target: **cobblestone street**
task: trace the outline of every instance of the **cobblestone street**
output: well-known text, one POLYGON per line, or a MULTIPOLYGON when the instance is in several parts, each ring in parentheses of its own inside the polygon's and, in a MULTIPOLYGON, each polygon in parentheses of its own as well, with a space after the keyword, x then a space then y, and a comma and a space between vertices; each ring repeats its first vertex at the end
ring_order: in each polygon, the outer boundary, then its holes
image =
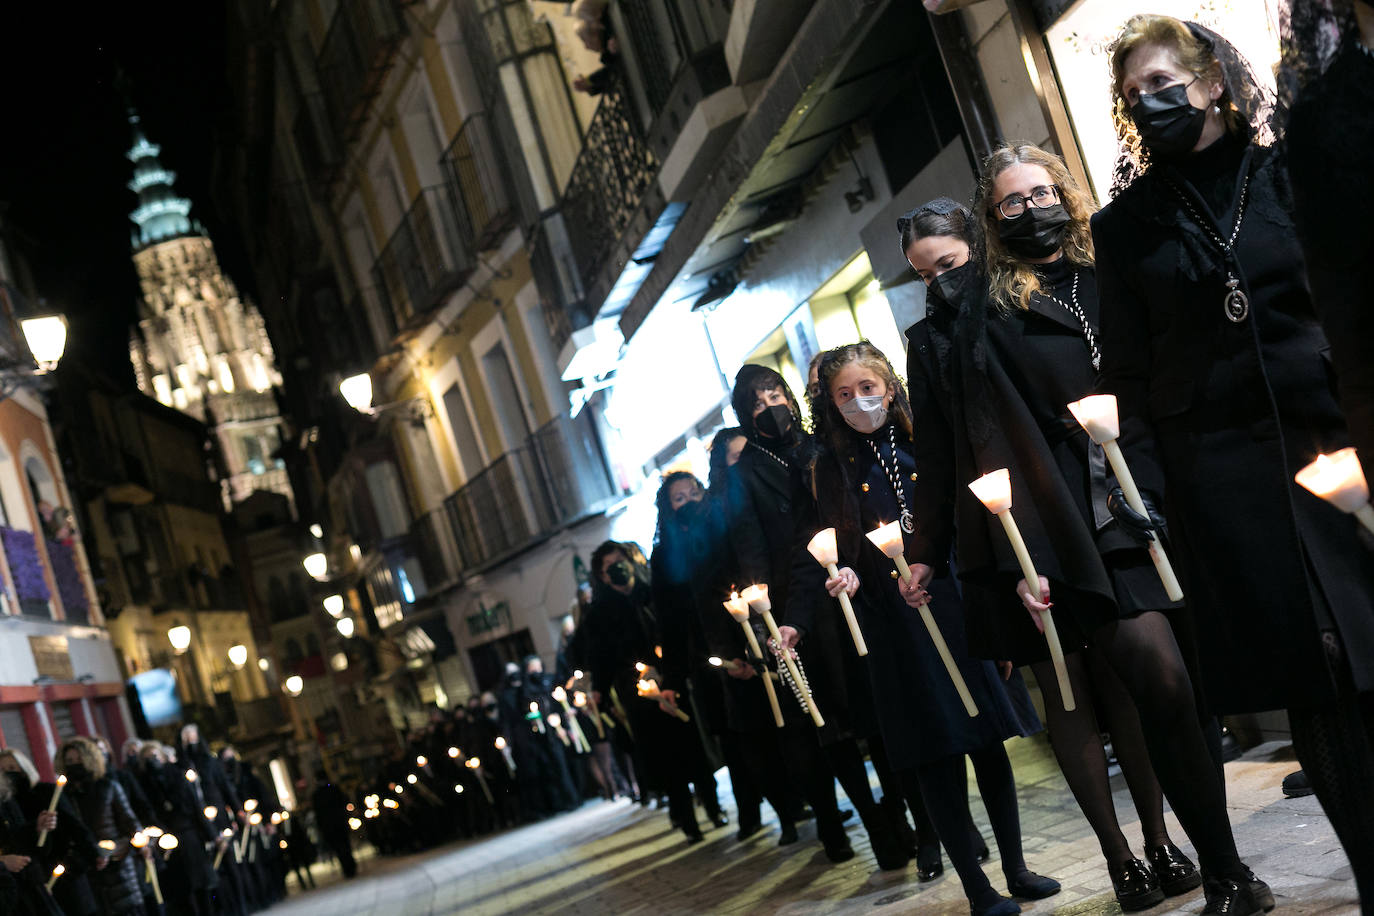
MULTIPOLYGON (((296 895, 270 912, 276 916, 383 914, 390 916, 457 913, 678 914, 920 914, 963 916, 968 910, 952 869, 931 884, 916 884, 913 865, 906 874, 878 872, 860 826, 850 831, 858 856, 846 865, 831 866, 815 843, 812 825, 803 826, 801 844, 782 849, 775 846, 776 830, 766 830, 742 844, 734 839, 734 825, 708 833, 706 843, 689 848, 669 826, 665 813, 621 803, 589 803, 576 812, 487 839, 397 860, 364 859, 359 878, 345 885, 328 875, 318 890, 296 895)), ((1315 798, 1285 799, 1280 792, 1281 778, 1296 767, 1286 746, 1266 744, 1227 765, 1229 802, 1242 856, 1272 886, 1283 914, 1346 914, 1358 910, 1349 867, 1315 798)), ((1018 778, 1028 864, 1061 880, 1065 890, 1049 900, 1023 904, 1023 912, 1038 914, 1119 913, 1094 838, 1071 799, 1042 739, 1013 741, 1009 746, 1018 778)), ((1122 779, 1116 774, 1113 784, 1124 827, 1139 854, 1140 832, 1122 779)), ((1151 915, 1197 913, 1202 906, 1201 889, 1148 911, 1151 915)), ((1175 842, 1193 854, 1170 813, 1175 842)), ((973 809, 986 837, 992 839, 979 803, 973 809)), ((997 859, 987 865, 990 876, 999 876, 997 859)), ((731 799, 721 771, 721 799, 731 799)))

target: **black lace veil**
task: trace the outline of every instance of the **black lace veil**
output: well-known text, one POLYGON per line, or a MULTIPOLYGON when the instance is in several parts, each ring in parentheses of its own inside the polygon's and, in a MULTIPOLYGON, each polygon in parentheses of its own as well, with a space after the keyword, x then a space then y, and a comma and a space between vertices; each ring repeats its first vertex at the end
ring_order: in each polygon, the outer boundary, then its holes
POLYGON ((1300 92, 1325 71, 1345 43, 1358 30, 1353 0, 1285 0, 1280 11, 1281 56, 1277 74, 1278 106, 1275 129, 1280 136, 1287 123, 1287 116, 1300 92))

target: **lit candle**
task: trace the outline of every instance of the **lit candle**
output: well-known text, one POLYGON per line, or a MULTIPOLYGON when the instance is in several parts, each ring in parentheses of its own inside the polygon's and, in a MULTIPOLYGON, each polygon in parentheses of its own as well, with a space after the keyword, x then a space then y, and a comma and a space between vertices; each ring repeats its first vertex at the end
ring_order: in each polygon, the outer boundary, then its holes
POLYGON ((603 715, 600 710, 596 699, 595 692, 585 694, 585 699, 592 711, 592 720, 597 731, 599 740, 605 740, 605 731, 602 723, 603 715))
POLYGON ((562 727, 562 721, 560 716, 556 713, 551 713, 547 718, 550 726, 554 729, 557 736, 565 747, 570 746, 570 742, 566 732, 562 727))
MULTIPOLYGON (((1118 444, 1119 426, 1116 396, 1107 394, 1087 397, 1066 405, 1092 440, 1103 448, 1128 504, 1140 515, 1148 518, 1149 514, 1118 444)), ((1182 601, 1183 592, 1166 554, 1156 535, 1152 533, 1148 550, 1170 601, 1182 601)))
MULTIPOLYGON (((968 715, 973 718, 980 714, 927 602, 923 602, 916 608, 968 715)), ((910 568, 905 560, 903 535, 899 521, 894 521, 867 533, 867 538, 894 563, 898 573, 904 582, 909 582, 913 579, 910 568)))
MULTIPOLYGON (((50 802, 46 810, 47 813, 55 813, 60 797, 68 781, 66 775, 58 775, 56 779, 54 790, 50 798, 50 802)), ((37 846, 40 847, 44 845, 48 834, 48 830, 41 830, 37 839, 37 846)))
POLYGON ((50 877, 45 886, 47 891, 51 893, 56 882, 65 873, 65 867, 59 864, 54 867, 50 877))
POLYGON ((481 767, 480 758, 474 757, 468 760, 465 765, 475 773, 488 803, 494 805, 494 798, 485 779, 485 775, 481 767))
POLYGON ((738 662, 732 659, 723 659, 717 656, 710 656, 707 660, 710 665, 714 667, 722 668, 731 673, 738 671, 741 667, 738 662))
POLYGON ((497 736, 494 741, 494 746, 501 754, 505 762, 509 775, 514 776, 516 772, 516 766, 513 759, 511 751, 506 740, 503 736, 497 736))
MULTIPOLYGON (((731 597, 723 603, 727 611, 741 626, 744 632, 749 650, 756 658, 763 661, 764 657, 749 622, 750 610, 748 602, 733 591, 731 597)), ((762 678, 766 694, 775 722, 776 727, 781 728, 785 725, 774 686, 771 679, 765 670, 765 676, 762 678)))
POLYGON ((454 747, 449 747, 447 752, 449 757, 452 759, 457 759, 461 754, 460 748, 454 747))
POLYGON ((780 656, 785 664, 809 714, 817 727, 824 727, 824 720, 796 666, 791 650, 782 649, 783 642, 779 630, 771 613, 771 601, 768 596, 768 586, 763 584, 755 584, 745 589, 740 596, 752 610, 760 614, 772 638, 780 648, 780 656))
POLYGON ((1356 450, 1352 448, 1345 448, 1331 454, 1319 454, 1315 460, 1297 473, 1295 477, 1296 482, 1315 495, 1325 500, 1343 512, 1353 514, 1370 532, 1374 534, 1374 509, 1370 503, 1370 492, 1356 450))
POLYGON ((668 702, 662 695, 658 683, 652 680, 641 678, 637 683, 637 693, 642 697, 657 700, 664 709, 684 722, 690 722, 690 717, 673 703, 668 702))
POLYGON ((203 810, 204 817, 208 820, 212 821, 218 816, 218 808, 215 806, 206 806, 203 810))
MULTIPOLYGON (((153 887, 157 903, 162 904, 164 902, 157 877, 156 869, 152 862, 151 858, 145 860, 145 879, 153 887)), ((149 840, 149 833, 145 830, 135 832, 130 841, 130 845, 141 852, 147 847, 149 840)))
MULTIPOLYGON (((807 545, 807 550, 827 571, 831 578, 839 578, 838 561, 838 552, 836 540, 836 530, 831 527, 823 529, 816 534, 807 545)), ((854 613, 850 596, 842 591, 839 596, 839 602, 859 656, 867 656, 868 650, 854 613)))
POLYGON ((222 840, 212 866, 212 870, 218 871, 225 852, 232 843, 233 830, 227 827, 222 830, 220 835, 222 840))
POLYGON ((117 844, 114 840, 108 839, 103 839, 97 842, 97 846, 103 851, 113 853, 117 848, 117 844))
MULTIPOLYGON (((1042 600, 1038 576, 1027 548, 1011 513, 1012 501, 1008 468, 1002 468, 988 474, 969 484, 969 488, 984 505, 999 518, 1008 537, 1032 596, 1038 601, 1042 600)), ((1077 708, 1053 614, 1047 611, 1040 615, 1065 710, 1072 711, 1077 708)))
POLYGON ((574 743, 579 752, 591 753, 591 747, 577 720, 577 716, 569 705, 566 690, 561 686, 556 686, 550 694, 562 707, 572 732, 574 743))
POLYGON ((531 701, 529 705, 530 712, 526 718, 533 721, 537 732, 540 734, 546 734, 546 729, 543 723, 543 719, 537 701, 531 701))

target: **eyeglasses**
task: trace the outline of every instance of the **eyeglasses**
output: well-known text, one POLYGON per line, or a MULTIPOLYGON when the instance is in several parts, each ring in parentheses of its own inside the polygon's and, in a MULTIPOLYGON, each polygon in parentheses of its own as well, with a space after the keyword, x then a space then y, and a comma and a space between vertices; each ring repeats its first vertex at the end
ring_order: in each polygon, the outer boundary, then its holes
POLYGON ((1051 206, 1060 202, 1059 191, 1057 185, 1046 185, 1033 188, 1029 197, 1014 193, 1009 195, 996 205, 996 210, 1004 219, 1013 219, 1022 215, 1026 210, 1028 202, 1038 209, 1051 206))

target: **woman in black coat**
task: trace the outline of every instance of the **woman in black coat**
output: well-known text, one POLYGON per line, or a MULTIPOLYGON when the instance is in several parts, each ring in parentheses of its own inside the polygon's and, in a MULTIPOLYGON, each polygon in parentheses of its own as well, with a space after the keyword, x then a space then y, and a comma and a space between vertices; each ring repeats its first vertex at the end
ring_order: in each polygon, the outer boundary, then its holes
POLYGON ((186 780, 184 768, 168 764, 166 752, 160 744, 150 743, 142 748, 140 762, 142 782, 155 825, 179 838, 179 845, 167 858, 161 879, 165 898, 182 913, 208 916, 212 912, 210 891, 218 887, 218 878, 212 868, 213 860, 206 850, 206 844, 218 844, 222 840, 212 821, 204 816, 205 801, 196 790, 199 784, 186 780))
POLYGON ((53 897, 44 887, 52 872, 45 859, 40 857, 36 841, 40 826, 56 827, 56 814, 46 814, 41 821, 28 818, 14 795, 10 772, 0 771, 0 912, 17 916, 65 916, 53 897))
MULTIPOLYGON (((14 803, 18 805, 25 821, 40 829, 51 824, 46 842, 35 852, 35 869, 47 878, 58 863, 64 866, 64 874, 54 886, 52 894, 65 916, 94 916, 101 911, 92 888, 91 876, 99 865, 103 854, 97 846, 96 838, 82 820, 73 799, 64 792, 60 797, 57 811, 53 814, 45 813, 55 788, 54 783, 38 782, 38 774, 31 760, 19 750, 7 748, 0 750, 0 774, 8 778, 14 803)), ((0 848, 10 848, 0 841, 0 848)))
POLYGON ((644 772, 637 772, 642 792, 649 777, 668 796, 670 818, 692 844, 704 839, 697 822, 689 782, 700 775, 701 742, 694 723, 685 723, 651 700, 638 695, 637 684, 643 674, 636 666, 657 667, 655 648, 664 644, 645 565, 631 561, 632 556, 643 557, 638 547, 607 540, 592 553, 593 600, 584 619, 587 658, 598 708, 624 710, 629 731, 644 763, 644 772))
POLYGON ((127 797, 118 783, 107 776, 103 754, 94 742, 86 737, 67 739, 60 747, 54 761, 54 768, 68 777, 69 782, 64 794, 70 794, 79 809, 81 818, 99 841, 108 841, 114 844, 106 865, 92 874, 93 886, 108 916, 142 916, 145 911, 139 877, 145 858, 152 855, 151 849, 135 850, 131 845, 131 837, 143 828, 133 813, 127 797))
POLYGON ((1110 54, 1121 135, 1143 140, 1147 161, 1136 160, 1134 180, 1093 221, 1102 309, 1102 389, 1118 396, 1122 447, 1140 485, 1165 492, 1174 557, 1181 561, 1199 633, 1207 696, 1219 713, 1288 708, 1297 755, 1349 856, 1363 899, 1374 900, 1374 762, 1367 702, 1374 685, 1374 563, 1357 536, 1357 522, 1296 485, 1293 474, 1318 454, 1350 444, 1334 390, 1326 343, 1308 292, 1277 152, 1259 145, 1264 96, 1238 53, 1209 30, 1162 16, 1136 16, 1129 21, 1110 54))
MULTIPOLYGON (((818 439, 824 444, 813 471, 821 523, 835 528, 840 557, 857 571, 865 600, 856 605, 870 653, 866 660, 889 757, 905 795, 920 796, 955 866, 975 916, 1020 912, 1018 904, 997 894, 981 869, 977 846, 968 829, 965 757, 971 758, 999 846, 1008 889, 1015 896, 1038 899, 1058 893, 1059 883, 1030 872, 1024 861, 1014 778, 1002 741, 1039 731, 1039 723, 1023 683, 1008 667, 1009 684, 991 662, 978 660, 968 652, 957 588, 949 575, 899 584, 891 578, 892 562, 865 540, 866 533, 889 521, 910 519, 912 479, 916 477, 910 408, 899 380, 885 357, 872 344, 861 342, 829 351, 820 364, 821 406, 817 414, 818 439), (968 713, 915 607, 927 601, 977 709, 976 718, 968 713)), ((832 590, 855 573, 843 568, 825 585, 832 590)), ((914 534, 914 526, 903 525, 904 535, 914 534)))

